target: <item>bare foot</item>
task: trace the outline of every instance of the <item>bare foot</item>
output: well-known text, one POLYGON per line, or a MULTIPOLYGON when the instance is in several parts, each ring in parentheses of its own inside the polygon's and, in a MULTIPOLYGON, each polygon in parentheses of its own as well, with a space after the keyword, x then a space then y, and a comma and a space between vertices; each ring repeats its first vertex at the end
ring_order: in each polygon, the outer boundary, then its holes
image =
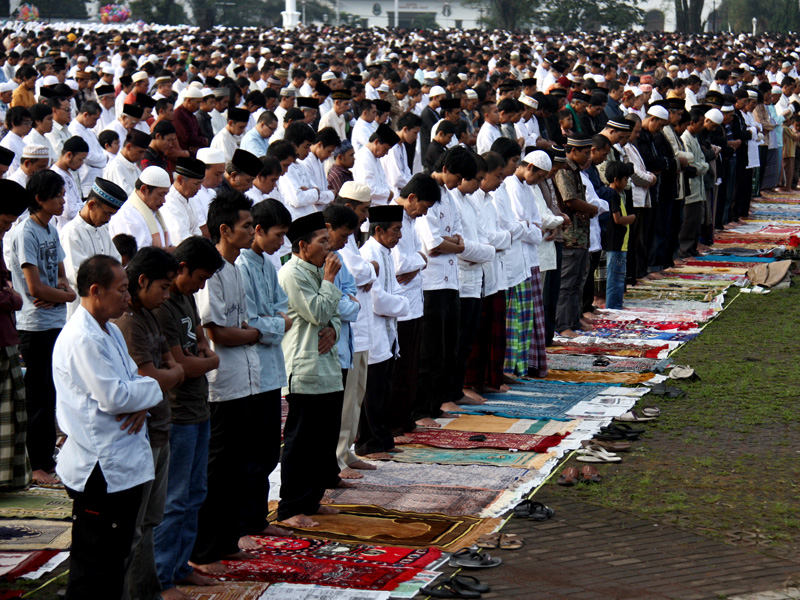
POLYGON ((257 550, 261 549, 261 545, 249 535, 246 535, 239 538, 238 543, 238 547, 242 550, 257 550))
POLYGON ((413 440, 409 437, 404 435, 399 435, 401 436, 394 436, 393 440, 395 444, 408 444, 412 443, 413 440))
POLYGON ((359 473, 354 469, 347 467, 340 472, 339 477, 343 479, 362 479, 363 475, 359 473))
POLYGON ((443 413, 439 416, 442 418, 456 418, 462 415, 459 414, 461 413, 441 412, 443 413))
POLYGON ((330 506, 326 506, 320 505, 319 510, 318 508, 317 514, 326 515, 332 515, 339 514, 340 510, 330 506))
POLYGON ((594 325, 590 322, 581 319, 580 324, 581 322, 581 330, 585 331, 588 330, 592 330, 594 329, 594 325))
POLYGON ((486 399, 480 394, 474 390, 470 388, 463 388, 464 397, 461 401, 462 404, 469 405, 479 405, 485 403, 486 399))
POLYGON ((576 338, 580 336, 576 333, 576 332, 571 329, 570 329, 563 331, 559 334, 563 337, 572 338, 576 338))
POLYGON ((364 461, 357 460, 349 464, 349 467, 353 469, 364 470, 376 470, 377 468, 376 466, 364 461))
POLYGON ((446 412, 451 411, 457 411, 461 410, 459 406, 454 402, 446 402, 441 405, 441 410, 446 412))
POLYGON ((227 568, 226 568, 224 564, 218 561, 212 563, 204 564, 199 564, 189 561, 189 565, 193 567, 197 571, 213 575, 223 575, 229 572, 227 568))
POLYGON ((287 525, 291 527, 302 528, 310 528, 315 527, 319 525, 319 523, 315 521, 310 517, 303 514, 299 514, 284 520, 282 522, 287 525))
POLYGON ((221 557, 225 560, 247 560, 256 558, 256 555, 249 552, 243 550, 239 550, 241 551, 228 555, 224 555, 221 557))
POLYGON ((516 378, 510 375, 504 373, 503 378, 504 383, 511 385, 519 383, 516 378))
POLYGON ((263 530, 260 534, 261 535, 273 536, 278 537, 290 537, 294 535, 293 532, 275 525, 271 524, 263 530))
POLYGON ((330 496, 326 495, 323 495, 322 499, 320 501, 321 504, 329 504, 333 502, 333 500, 330 496))
POLYGON ((393 453, 393 454, 405 452, 403 450, 398 447, 395 446, 387 450, 388 453, 393 453))
POLYGON ((191 600, 192 597, 175 587, 173 587, 166 590, 161 591, 160 596, 162 600, 191 600))
POLYGON ((32 472, 32 478, 35 483, 47 485, 54 485, 59 483, 59 480, 50 474, 43 470, 39 469, 32 472))
POLYGON ((591 312, 586 312, 582 314, 582 319, 590 322, 595 320, 596 316, 591 312))
MULTIPOLYGON (((179 585, 211 586, 220 583, 215 579, 205 576, 194 570, 188 577, 176 582, 179 585)), ((222 563, 213 563, 217 565, 222 563)))
POLYGON ((371 460, 391 460, 391 455, 385 452, 376 452, 378 453, 373 453, 365 455, 362 457, 371 460))
POLYGON ((499 387, 499 391, 503 393, 510 391, 510 386, 504 384, 499 387))
POLYGON ((418 427, 427 428, 441 428, 441 424, 437 422, 431 418, 424 418, 416 421, 415 423, 418 427))
POLYGON ((672 259, 675 266, 682 266, 686 264, 686 260, 679 258, 672 259))
POLYGON ((357 488, 358 486, 357 484, 341 479, 336 488, 346 489, 351 488, 357 488))

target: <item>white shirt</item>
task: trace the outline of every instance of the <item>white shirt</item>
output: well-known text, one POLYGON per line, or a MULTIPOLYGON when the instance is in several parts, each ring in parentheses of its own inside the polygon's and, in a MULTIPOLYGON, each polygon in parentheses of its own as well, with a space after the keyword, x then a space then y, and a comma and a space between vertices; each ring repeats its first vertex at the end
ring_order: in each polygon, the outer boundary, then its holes
POLYGON ((31 129, 30 133, 22 139, 26 146, 31 145, 43 146, 47 148, 49 152, 50 158, 48 166, 50 166, 58 160, 58 156, 49 140, 42 134, 35 129, 31 129))
POLYGON ((501 290, 507 289, 506 274, 502 259, 505 252, 511 245, 511 233, 501 227, 498 216, 490 195, 479 189, 468 198, 472 203, 477 216, 479 242, 491 245, 495 251, 491 260, 482 264, 483 276, 483 296, 489 296, 501 290))
POLYGON ((373 153, 366 145, 356 152, 354 166, 352 170, 354 181, 366 185, 370 188, 371 192, 370 198, 373 205, 387 205, 391 191, 381 161, 375 157, 373 153))
MULTIPOLYGON (((219 368, 207 374, 209 386, 209 402, 218 402, 248 397, 260 393, 260 364, 257 351, 253 345, 225 346, 216 343, 209 338, 210 347, 219 355, 220 361, 219 368)), ((213 324, 223 327, 241 327, 242 323, 247 321, 247 300, 241 273, 233 264, 225 260, 221 269, 208 280, 205 287, 195 294, 198 313, 204 327, 213 324)))
POLYGON ((292 214, 293 220, 317 211, 317 207, 320 197, 320 193, 311 180, 307 169, 297 163, 292 163, 284 175, 279 178, 278 183, 279 192, 286 202, 286 206, 292 214))
POLYGON ((49 140, 50 144, 56 155, 56 160, 61 155, 63 148, 65 142, 72 136, 69 131, 66 125, 61 125, 55 122, 54 121, 52 131, 44 136, 49 140))
POLYGON ((211 148, 220 150, 224 153, 226 162, 231 161, 234 153, 239 146, 241 140, 241 136, 235 136, 229 132, 227 128, 223 128, 213 138, 210 145, 211 148))
POLYGON ((198 219, 198 223, 201 228, 207 221, 208 208, 211 202, 216 196, 216 190, 211 188, 207 188, 202 184, 197 194, 190 199, 197 215, 198 219))
MULTIPOLYGON (((120 260, 121 258, 110 236, 107 224, 98 228, 88 223, 79 214, 63 227, 59 235, 60 241, 65 254, 63 262, 65 272, 71 287, 77 291, 77 273, 80 266, 85 260, 97 254, 104 254, 120 260)), ((67 305, 67 320, 71 317, 80 305, 80 296, 75 301, 67 305)))
POLYGON ((89 146, 89 152, 79 172, 82 188, 82 195, 87 196, 92 187, 94 180, 98 177, 102 177, 104 169, 107 163, 107 157, 94 131, 88 129, 77 120, 73 120, 69 125, 68 129, 71 135, 80 137, 86 141, 89 146))
POLYGON ((511 199, 507 190, 506 179, 491 195, 493 204, 497 213, 500 227, 510 232, 512 239, 510 247, 505 250, 501 259, 503 263, 503 268, 506 274, 506 290, 520 284, 531 276, 530 270, 526 268, 522 239, 526 231, 524 226, 517 218, 511 206, 511 199))
POLYGON ((116 119, 103 129, 108 130, 115 131, 118 135, 120 139, 120 144, 123 145, 127 136, 128 132, 119 120, 120 119, 116 119))
POLYGON ((589 252, 595 252, 602 249, 601 232, 599 222, 599 215, 608 211, 609 207, 607 202, 598 196, 594 187, 589 178, 584 171, 581 171, 581 177, 586 190, 586 201, 598 207, 598 211, 597 215, 593 216, 590 221, 590 241, 589 252))
POLYGON ((373 313, 373 330, 372 343, 369 350, 368 364, 376 364, 399 356, 399 346, 397 338, 397 318, 407 315, 409 311, 409 303, 397 281, 391 251, 377 242, 374 237, 370 237, 361 248, 360 252, 365 261, 376 261, 380 266, 380 273, 373 285, 370 293, 371 297, 373 313))
MULTIPOLYGON (((117 119, 115 107, 108 109, 101 105, 101 114, 94 129, 94 131, 98 134, 108 126, 112 122, 117 119)), ((119 142, 124 145, 124 138, 119 142)))
POLYGON ((523 232, 521 237, 523 244, 523 253, 526 269, 530 272, 531 268, 539 266, 538 247, 542 239, 541 220, 535 200, 533 188, 525 182, 520 180, 516 175, 511 175, 505 181, 510 200, 511 211, 523 227, 523 232))
POLYGON ((393 198, 399 197, 399 193, 403 188, 411 179, 414 174, 422 171, 422 167, 420 155, 421 153, 419 140, 417 140, 413 166, 415 170, 410 169, 408 165, 408 158, 406 146, 403 142, 396 143, 389 151, 387 155, 379 160, 384 170, 387 182, 393 194, 393 198))
POLYGON ((68 172, 61 169, 57 165, 52 165, 50 169, 59 174, 64 182, 64 195, 65 203, 63 211, 61 215, 55 217, 55 223, 59 233, 65 225, 75 217, 83 206, 83 202, 81 188, 77 172, 70 170, 68 172))
POLYGON ((189 237, 196 235, 202 235, 197 215, 191 201, 178 192, 174 185, 170 187, 166 196, 165 203, 159 210, 168 230, 171 244, 177 246, 180 242, 189 237))
POLYGON ((311 151, 303 161, 300 161, 300 166, 306 170, 311 185, 319 190, 319 199, 314 206, 317 211, 320 211, 334 200, 335 194, 331 191, 328 188, 325 166, 311 151))
POLYGON ((131 162, 123 156, 121 151, 117 153, 114 160, 110 161, 106 166, 103 171, 102 177, 118 185, 129 195, 135 190, 135 183, 139 178, 141 171, 137 165, 131 162))
POLYGON ((342 140, 346 139, 346 122, 343 114, 338 116, 334 110, 330 110, 321 117, 318 128, 320 130, 326 127, 332 127, 342 140))
MULTIPOLYGON (((136 240, 139 249, 153 245, 153 238, 151 233, 144 218, 134 206, 130 202, 126 202, 120 209, 111 219, 109 223, 109 231, 112 239, 117 235, 123 233, 133 236, 136 240)), ((162 247, 166 246, 166 241, 163 229, 160 222, 156 221, 162 247)))
POLYGON ((56 414, 59 426, 68 436, 60 452, 56 470, 63 483, 73 490, 81 492, 98 462, 107 483, 107 491, 114 494, 154 479, 154 466, 146 426, 136 435, 121 429, 116 417, 154 407, 163 401, 163 392, 154 378, 138 376, 138 367, 130 356, 124 337, 116 325, 107 322, 105 332, 88 311, 80 307, 62 330, 54 346, 52 371, 56 392, 56 414))
MULTIPOLYGON (((405 284, 399 284, 402 293, 409 302, 409 310, 406 315, 398 318, 399 321, 403 321, 421 318, 423 314, 423 295, 421 270, 426 268, 427 263, 422 253, 422 246, 414 226, 414 220, 403 210, 402 236, 398 243, 391 251, 396 275, 402 275, 416 271, 420 271, 411 281, 405 284)), ((397 204, 393 199, 392 204, 397 204)))
POLYGON ((12 131, 9 131, 0 142, 0 146, 1 146, 14 152, 15 156, 6 174, 6 178, 13 174, 19 167, 21 161, 21 157, 25 146, 25 143, 21 137, 12 131))
POLYGON ((457 254, 443 254, 436 256, 430 256, 429 252, 442 244, 444 236, 463 235, 459 212, 450 193, 440 185, 441 199, 425 215, 415 220, 415 228, 421 242, 423 251, 428 258, 428 267, 422 272, 423 282, 423 290, 427 291, 448 289, 459 290, 459 277, 457 254))
POLYGON ((372 343, 372 328, 373 314, 370 292, 365 292, 364 287, 375 282, 377 278, 374 266, 364 259, 360 253, 353 235, 350 235, 344 247, 340 250, 339 254, 348 270, 354 277, 357 288, 356 296, 360 306, 357 322, 351 323, 351 328, 353 336, 353 352, 359 352, 368 351, 372 343))
POLYGON ((356 121, 351 134, 351 139, 353 147, 356 153, 363 147, 369 143, 369 139, 376 129, 375 122, 369 123, 359 117, 356 121))
MULTIPOLYGON (((634 144, 628 143, 625 147, 625 153, 631 163, 634 167, 635 175, 640 178, 655 182, 656 176, 647 170, 638 150, 634 144)), ((636 208, 650 207, 649 188, 638 186, 631 180, 633 205, 636 208)))
POLYGON ((470 198, 463 195, 457 188, 450 192, 458 209, 462 227, 465 250, 458 255, 459 281, 459 296, 466 298, 480 298, 482 294, 483 282, 483 264, 492 261, 495 253, 494 247, 480 240, 479 231, 479 216, 470 198))
POLYGON ((492 145, 495 140, 501 137, 501 131, 499 127, 486 122, 484 122, 479 131, 477 136, 476 147, 478 154, 482 154, 490 150, 492 145))
MULTIPOLYGON (((541 225, 543 234, 556 228, 562 225, 564 219, 560 216, 555 216, 548 206, 538 185, 533 187, 533 191, 536 204, 542 223, 541 225)), ((554 270, 557 266, 557 258, 555 244, 554 240, 545 241, 544 238, 537 248, 538 251, 540 272, 554 270)))
POLYGON ((220 113, 215 107, 210 113, 212 129, 215 135, 221 131, 226 128, 227 122, 226 116, 220 113))

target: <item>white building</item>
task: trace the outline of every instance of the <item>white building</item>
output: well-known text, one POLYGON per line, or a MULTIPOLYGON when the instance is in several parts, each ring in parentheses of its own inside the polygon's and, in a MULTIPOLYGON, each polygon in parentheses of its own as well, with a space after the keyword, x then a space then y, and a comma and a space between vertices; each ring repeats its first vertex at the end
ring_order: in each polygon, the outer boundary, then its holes
POLYGON ((456 28, 471 29, 479 27, 480 12, 476 9, 463 7, 460 0, 400 0, 396 3, 392 0, 334 0, 330 0, 338 5, 339 11, 352 15, 362 20, 364 24, 370 27, 374 26, 385 27, 394 25, 396 5, 399 16, 399 27, 404 28, 414 27, 415 20, 420 18, 427 19, 434 18, 436 23, 442 28, 456 28))

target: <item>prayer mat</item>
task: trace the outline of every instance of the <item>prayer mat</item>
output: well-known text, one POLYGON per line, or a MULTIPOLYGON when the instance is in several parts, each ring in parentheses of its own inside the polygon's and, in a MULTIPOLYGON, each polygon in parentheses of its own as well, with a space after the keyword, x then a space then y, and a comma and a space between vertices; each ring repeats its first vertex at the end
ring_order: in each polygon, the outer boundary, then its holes
POLYGON ((265 553, 271 556, 287 556, 301 559, 312 558, 325 559, 347 563, 414 568, 423 569, 442 558, 442 551, 433 548, 413 549, 395 546, 380 546, 357 543, 348 543, 299 537, 252 536, 262 547, 259 554, 265 553))
MULTIPOLYGON (((445 550, 470 546, 481 535, 495 530, 499 523, 497 519, 481 519, 467 515, 451 516, 439 514, 428 514, 396 511, 372 505, 335 505, 342 513, 335 515, 315 515, 313 519, 320 524, 312 529, 292 528, 302 532, 303 536, 347 542, 363 542, 413 547, 432 547, 445 550)), ((270 521, 276 519, 276 510, 269 514, 270 521)))
MULTIPOLYGON (((468 439, 479 434, 475 431, 457 431, 446 429, 430 429, 430 430, 406 434, 416 444, 445 449, 461 449, 465 450, 483 448, 543 453, 556 446, 562 441, 564 435, 544 435, 509 433, 480 433, 485 439, 481 441, 468 439)), ((397 460, 403 454, 393 455, 393 459, 397 460)), ((403 450, 409 447, 404 445, 403 450)))
POLYGON ((670 350, 669 345, 653 347, 643 346, 632 346, 624 344, 599 344, 582 346, 576 345, 555 346, 548 349, 549 354, 567 354, 590 355, 607 355, 640 358, 665 358, 670 350))
POLYGON ((635 373, 659 373, 666 369, 669 361, 665 360, 642 358, 634 358, 612 359, 608 366, 593 366, 596 356, 564 355, 548 353, 548 363, 551 370, 561 371, 602 372, 622 373, 626 372, 635 373))
MULTIPOLYGON (((363 483, 379 486, 393 487, 404 486, 423 486, 432 488, 430 494, 436 494, 437 487, 454 488, 468 488, 503 491, 517 485, 529 476, 527 469, 478 465, 459 465, 401 464, 393 462, 374 463, 379 469, 364 473, 364 479, 359 481, 356 488, 348 488, 339 491, 350 489, 354 492, 362 490, 363 483)), ((356 502, 343 501, 344 504, 356 502)), ((379 502, 380 507, 385 505, 379 502)))
POLYGON ((479 405, 460 406, 462 411, 474 414, 488 413, 509 418, 532 419, 551 419, 566 420, 569 410, 578 402, 591 400, 605 386, 599 385, 536 381, 513 386, 508 393, 485 394, 487 402, 479 405))
POLYGON ((439 464, 464 465, 475 464, 538 470, 553 456, 548 453, 526 452, 511 452, 507 450, 502 451, 497 449, 461 449, 457 450, 438 448, 432 448, 420 445, 409 445, 402 445, 403 453, 393 454, 392 460, 396 462, 426 463, 439 464))
POLYGON ((634 373, 612 372, 589 372, 550 370, 546 380, 551 381, 576 382, 598 382, 628 384, 639 384, 648 381, 653 378, 653 373, 634 373))
POLYGON ((57 550, 40 550, 29 552, 0 552, 0 577, 8 581, 12 581, 22 576, 35 571, 60 552, 57 550))
POLYGON ((72 500, 67 496, 65 491, 37 488, 32 488, 26 491, 4 493, 0 495, 0 518, 7 518, 71 519, 72 505, 72 500))
POLYGON ((436 429, 431 431, 451 430, 478 433, 538 434, 542 436, 565 435, 574 430, 580 422, 571 420, 570 422, 526 419, 511 419, 490 415, 478 415, 462 414, 461 416, 451 419, 436 419, 442 425, 442 429, 436 429))
MULTIPOLYGON (((386 486, 359 482, 357 488, 336 488, 325 493, 334 503, 375 505, 392 510, 417 513, 433 513, 453 516, 466 515, 478 516, 503 495, 504 491, 496 489, 480 489, 472 487, 458 486, 447 487, 439 485, 406 485, 386 486)), ((419 466, 427 467, 440 466, 428 464, 419 466)), ((401 466, 410 466, 409 462, 401 466)), ((487 468, 502 468, 500 467, 483 467, 487 468)), ((382 468, 389 463, 383 463, 382 468)))
POLYGON ((187 594, 194 600, 259 600, 269 587, 269 583, 231 581, 211 586, 179 586, 178 589, 187 594))
POLYGON ((23 520, 19 519, 0 520, 0 551, 37 550, 46 550, 50 549, 61 550, 68 549, 71 543, 71 522, 51 521, 32 519, 23 520))

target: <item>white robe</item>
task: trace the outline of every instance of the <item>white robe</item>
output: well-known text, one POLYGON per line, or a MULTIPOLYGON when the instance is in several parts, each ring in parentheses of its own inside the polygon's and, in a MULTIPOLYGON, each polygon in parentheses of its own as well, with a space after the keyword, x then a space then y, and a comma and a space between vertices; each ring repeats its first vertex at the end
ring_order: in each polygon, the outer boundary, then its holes
MULTIPOLYGON (((131 203, 126 202, 122 207, 111 219, 109 223, 109 232, 112 238, 119 234, 123 233, 133 236, 136 240, 138 248, 148 247, 153 245, 153 237, 144 218, 131 203)), ((166 245, 165 233, 160 223, 156 220, 162 248, 166 245)))
POLYGON ((89 144, 89 152, 83 166, 79 169, 79 174, 81 181, 83 197, 87 196, 92 187, 92 185, 97 177, 102 177, 104 169, 107 163, 107 157, 94 131, 87 128, 77 121, 72 121, 69 126, 69 130, 72 135, 81 137, 89 144))
POLYGON ((220 150, 224 153, 226 162, 231 161, 234 153, 239 146, 241 140, 241 136, 235 136, 230 133, 227 128, 223 128, 220 132, 215 135, 211 142, 210 146, 211 148, 220 150))
POLYGON ((364 147, 355 154, 355 163, 352 170, 354 181, 366 185, 370 188, 371 192, 370 198, 373 205, 383 205, 388 204, 391 191, 382 165, 379 159, 376 158, 371 150, 367 147, 364 147))
POLYGON ((182 241, 190 236, 201 235, 199 220, 190 199, 187 200, 173 185, 169 190, 166 196, 166 201, 159 211, 163 218, 168 230, 171 244, 176 246, 182 241))
POLYGON ((103 178, 108 180, 118 185, 129 195, 134 191, 136 181, 142 172, 137 165, 124 157, 120 151, 113 160, 108 163, 103 171, 103 178))

